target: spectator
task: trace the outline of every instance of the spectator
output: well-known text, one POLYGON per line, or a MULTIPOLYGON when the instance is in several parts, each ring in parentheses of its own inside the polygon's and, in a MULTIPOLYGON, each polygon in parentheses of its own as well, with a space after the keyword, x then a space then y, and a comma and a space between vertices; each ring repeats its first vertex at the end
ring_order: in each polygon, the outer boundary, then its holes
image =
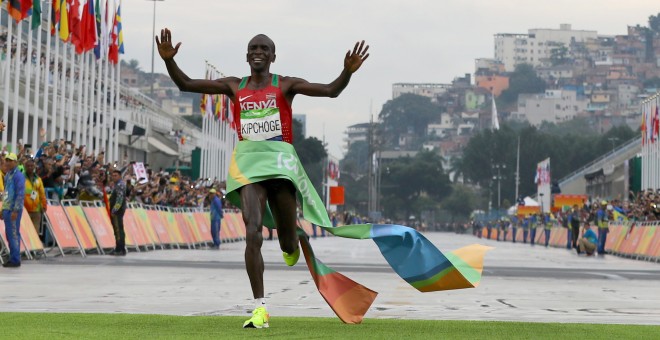
POLYGON ((596 250, 598 242, 597 234, 592 230, 588 224, 584 224, 584 232, 582 237, 579 241, 578 247, 576 250, 578 254, 585 253, 589 256, 592 256, 596 250))
POLYGON ((25 194, 24 205, 37 232, 37 233, 41 234, 41 222, 43 217, 43 213, 47 211, 47 202, 43 183, 40 177, 36 175, 35 169, 36 165, 34 159, 30 158, 24 162, 25 172, 25 194))
POLYGON ((221 223, 223 216, 223 212, 222 201, 218 196, 215 188, 210 189, 208 194, 210 205, 211 232, 213 240, 213 244, 212 248, 219 249, 221 243, 220 234, 221 227, 221 223))
POLYGON ((598 227, 598 245, 597 250, 599 255, 605 255, 605 245, 609 228, 609 215, 607 209, 606 209, 608 204, 607 201, 603 200, 600 207, 596 213, 596 224, 598 227))
POLYGON ((25 179, 24 175, 17 169, 18 165, 17 155, 13 153, 8 153, 5 157, 5 170, 6 174, 4 178, 5 189, 2 209, 3 209, 1 218, 4 220, 6 237, 9 244, 9 261, 3 264, 3 267, 17 268, 21 266, 20 243, 20 222, 24 205, 25 179))
POLYGON ((580 210, 577 204, 575 204, 570 212, 568 217, 570 229, 569 232, 571 235, 572 244, 572 248, 577 248, 577 241, 579 237, 580 220, 581 218, 580 214, 580 210))
POLYGON ((120 256, 126 256, 125 239, 125 234, 123 222, 123 219, 126 208, 126 202, 125 198, 126 192, 126 186, 122 178, 120 170, 113 170, 112 174, 112 178, 114 185, 109 201, 109 205, 111 208, 111 218, 116 244, 115 248, 111 255, 120 256))

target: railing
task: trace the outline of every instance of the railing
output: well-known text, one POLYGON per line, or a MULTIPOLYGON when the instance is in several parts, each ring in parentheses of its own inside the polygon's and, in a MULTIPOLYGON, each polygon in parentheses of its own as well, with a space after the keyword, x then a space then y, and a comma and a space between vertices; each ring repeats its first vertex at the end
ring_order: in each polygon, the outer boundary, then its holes
POLYGON ((596 164, 603 161, 608 158, 615 155, 623 153, 629 151, 637 146, 641 145, 641 137, 634 137, 626 143, 594 160, 575 171, 566 176, 559 181, 560 186, 565 183, 569 182, 580 176, 583 172, 596 164))

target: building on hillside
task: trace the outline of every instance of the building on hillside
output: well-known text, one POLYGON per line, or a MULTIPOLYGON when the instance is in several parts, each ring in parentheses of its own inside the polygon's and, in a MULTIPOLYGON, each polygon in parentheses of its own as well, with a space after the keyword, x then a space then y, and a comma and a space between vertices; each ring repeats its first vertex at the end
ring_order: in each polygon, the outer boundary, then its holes
POLYGON ((436 123, 428 124, 427 127, 427 134, 430 138, 435 139, 441 139, 446 137, 450 135, 450 131, 456 129, 452 120, 451 114, 447 113, 442 113, 440 116, 440 122, 436 123))
POLYGON ((485 89, 496 97, 499 97, 504 90, 508 89, 509 85, 509 77, 505 75, 494 74, 490 75, 481 75, 477 74, 479 75, 475 75, 475 83, 477 87, 485 89))
POLYGON ((173 97, 161 100, 161 106, 164 111, 169 112, 173 115, 178 116, 189 116, 199 112, 199 108, 193 108, 193 99, 186 97, 173 97))
POLYGON ((347 152, 353 143, 360 141, 367 142, 368 138, 370 123, 361 123, 349 126, 345 132, 346 136, 344 139, 345 145, 344 143, 344 148, 347 152))
POLYGON ((563 81, 572 79, 574 76, 574 66, 563 64, 565 65, 561 65, 546 67, 538 67, 536 70, 537 76, 543 79, 546 83, 556 85, 564 82, 563 81))
POLYGON ((521 94, 519 97, 517 111, 511 114, 511 118, 516 120, 527 121, 532 125, 538 126, 545 121, 552 123, 557 123, 572 119, 580 113, 586 111, 589 104, 589 99, 577 95, 577 92, 573 90, 547 90, 542 94, 521 94))
POLYGON ((502 74, 506 72, 504 64, 500 61, 490 58, 476 58, 475 61, 475 75, 488 74, 502 74))
POLYGON ((409 93, 427 97, 431 99, 433 102, 437 101, 437 96, 441 95, 447 92, 452 86, 451 84, 429 83, 396 83, 391 86, 393 93, 392 99, 395 99, 403 94, 409 93))
POLYGON ((462 98, 463 103, 461 104, 466 111, 471 112, 477 111, 484 108, 485 104, 491 95, 489 91, 483 88, 479 87, 475 87, 466 89, 462 98))
POLYGON ((529 64, 535 67, 542 66, 551 66, 550 59, 553 50, 562 46, 568 48, 573 42, 583 42, 589 39, 597 39, 598 36, 596 31, 584 30, 573 30, 570 24, 561 24, 559 29, 529 29, 527 34, 515 34, 503 33, 495 34, 494 43, 495 59, 503 63, 506 72, 513 72, 517 64, 529 64))
POLYGON ((139 79, 138 73, 133 69, 129 67, 123 67, 120 69, 120 73, 121 83, 124 85, 128 87, 136 87, 140 84, 138 84, 139 79))

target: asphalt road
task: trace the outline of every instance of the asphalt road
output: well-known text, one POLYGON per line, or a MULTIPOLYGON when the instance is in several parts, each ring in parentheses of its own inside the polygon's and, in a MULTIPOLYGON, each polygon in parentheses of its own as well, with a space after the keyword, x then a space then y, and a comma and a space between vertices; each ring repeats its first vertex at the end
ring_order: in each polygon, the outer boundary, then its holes
MULTIPOLYGON (((378 292, 378 297, 366 317, 379 318, 490 320, 648 324, 660 324, 660 264, 611 256, 599 257, 583 257, 569 250, 483 240, 471 236, 446 233, 427 233, 427 237, 444 252, 474 243, 496 247, 486 254, 484 273, 480 286, 474 289, 421 293, 412 288, 391 270, 371 240, 347 240, 334 237, 312 240, 316 255, 325 263, 354 280, 378 292)), ((34 261, 25 261, 20 269, 0 269, 0 311, 20 311, 134 313, 188 315, 247 315, 254 305, 243 261, 244 242, 224 243, 220 250, 198 249, 159 250, 136 253, 132 252, 125 257, 93 255, 83 258, 78 255, 54 256, 34 261)), ((263 251, 266 266, 265 281, 269 313, 273 316, 313 316, 334 317, 333 313, 316 290, 303 260, 296 267, 288 267, 283 263, 277 241, 265 241, 263 251)))

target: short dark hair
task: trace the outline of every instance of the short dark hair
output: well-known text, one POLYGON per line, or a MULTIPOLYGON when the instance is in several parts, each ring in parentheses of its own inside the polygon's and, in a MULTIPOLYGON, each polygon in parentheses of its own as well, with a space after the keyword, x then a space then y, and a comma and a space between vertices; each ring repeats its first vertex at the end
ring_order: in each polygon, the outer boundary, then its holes
POLYGON ((112 173, 116 173, 120 175, 121 177, 122 172, 119 170, 113 170, 112 173))

